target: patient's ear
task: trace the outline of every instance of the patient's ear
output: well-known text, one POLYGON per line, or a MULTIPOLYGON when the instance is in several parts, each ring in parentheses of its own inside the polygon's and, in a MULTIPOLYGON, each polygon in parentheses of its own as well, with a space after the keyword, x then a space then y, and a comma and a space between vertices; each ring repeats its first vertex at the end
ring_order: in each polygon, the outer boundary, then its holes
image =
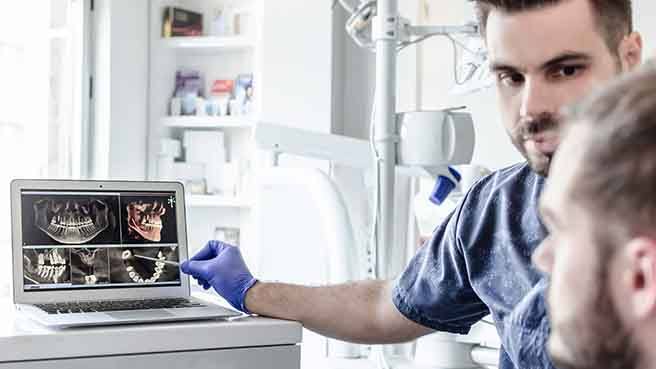
POLYGON ((656 315, 656 239, 643 237, 632 240, 625 249, 626 263, 622 263, 626 269, 623 275, 620 288, 626 288, 626 296, 630 305, 628 313, 632 315, 632 319, 638 321, 649 318, 656 315))

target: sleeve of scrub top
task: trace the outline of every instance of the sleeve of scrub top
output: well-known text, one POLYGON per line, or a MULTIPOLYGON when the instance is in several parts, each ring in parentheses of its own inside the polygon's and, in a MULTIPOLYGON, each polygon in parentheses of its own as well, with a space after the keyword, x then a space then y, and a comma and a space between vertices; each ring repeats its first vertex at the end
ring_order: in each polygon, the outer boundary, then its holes
POLYGON ((455 211, 448 217, 446 221, 435 230, 430 241, 423 246, 413 258, 406 269, 397 280, 393 293, 393 301, 398 310, 407 318, 419 324, 439 331, 462 334, 468 333, 472 325, 490 313, 488 308, 480 299, 473 289, 470 283, 466 260, 463 254, 457 231, 459 220, 463 212, 464 200, 455 211))

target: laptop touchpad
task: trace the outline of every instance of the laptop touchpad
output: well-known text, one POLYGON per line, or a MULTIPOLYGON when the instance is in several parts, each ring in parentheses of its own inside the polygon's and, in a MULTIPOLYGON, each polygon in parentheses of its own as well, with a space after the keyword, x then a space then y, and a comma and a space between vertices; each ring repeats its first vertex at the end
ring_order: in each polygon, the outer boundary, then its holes
POLYGON ((113 312, 107 312, 106 314, 113 318, 121 320, 146 319, 150 319, 165 318, 176 316, 174 314, 164 311, 158 310, 160 311, 149 310, 151 311, 135 311, 113 312))

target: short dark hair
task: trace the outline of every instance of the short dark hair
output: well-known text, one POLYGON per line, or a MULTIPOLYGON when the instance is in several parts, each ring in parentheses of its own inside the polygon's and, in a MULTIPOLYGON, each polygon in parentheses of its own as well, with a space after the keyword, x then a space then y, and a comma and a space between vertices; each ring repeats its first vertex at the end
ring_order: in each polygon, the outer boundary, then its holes
POLYGON ((586 126, 586 137, 582 138, 583 162, 580 170, 576 175, 576 185, 571 193, 572 199, 594 214, 602 214, 603 227, 619 234, 607 235, 613 238, 619 237, 656 236, 656 64, 649 63, 613 82, 605 88, 597 92, 566 113, 566 118, 574 127, 582 125, 586 126))
MULTIPOLYGON (((615 54, 623 38, 633 30, 632 9, 632 0, 588 0, 592 6, 597 18, 597 26, 607 45, 610 51, 615 54)), ((559 4, 566 0, 473 0, 475 3, 475 7, 482 36, 485 38, 488 18, 491 10, 497 10, 508 13, 518 12, 528 10, 532 10, 559 4)))

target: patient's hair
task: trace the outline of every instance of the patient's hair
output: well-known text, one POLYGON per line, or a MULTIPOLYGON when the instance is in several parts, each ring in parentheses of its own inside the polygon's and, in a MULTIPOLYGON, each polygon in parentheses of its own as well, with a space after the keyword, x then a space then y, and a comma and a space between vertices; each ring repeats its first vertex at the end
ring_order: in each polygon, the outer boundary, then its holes
MULTIPOLYGON (((597 18, 597 26, 609 49, 613 54, 617 54, 618 48, 623 38, 633 30, 632 11, 632 0, 588 0, 592 6, 597 18)), ((565 1, 572 1, 570 0, 474 0, 476 11, 482 35, 485 37, 488 17, 492 10, 497 10, 506 13, 512 13, 543 8, 559 4, 565 1)))
POLYGON ((627 237, 644 236, 656 236, 656 64, 649 63, 636 71, 626 75, 591 96, 566 114, 566 118, 572 123, 571 127, 585 126, 586 137, 582 139, 583 161, 582 169, 577 174, 577 181, 571 197, 593 213, 598 214, 601 227, 622 234, 610 235, 618 241, 627 237))

